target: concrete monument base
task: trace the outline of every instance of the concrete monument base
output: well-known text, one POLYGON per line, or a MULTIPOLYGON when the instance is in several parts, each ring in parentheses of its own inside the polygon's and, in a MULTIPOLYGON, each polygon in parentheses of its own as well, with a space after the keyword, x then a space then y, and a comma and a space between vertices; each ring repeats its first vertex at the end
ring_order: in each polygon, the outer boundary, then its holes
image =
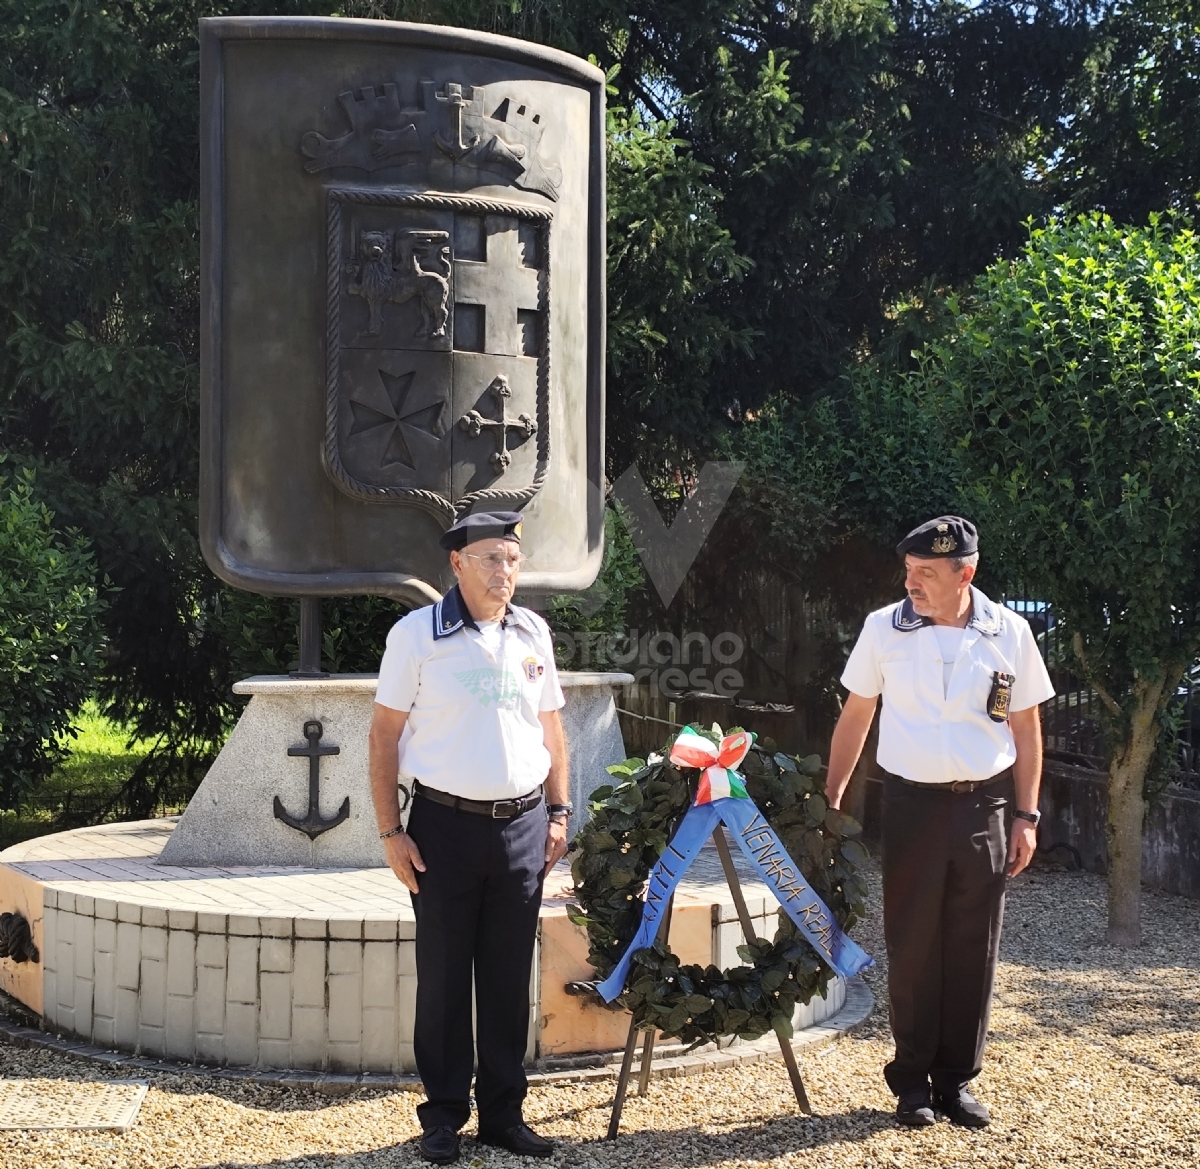
MULTIPOLYGON (((42 1017, 44 1028, 108 1050, 206 1065, 336 1073, 409 1074, 415 1071, 412 1042, 416 989, 413 912, 408 894, 387 868, 165 866, 158 862, 178 823, 170 819, 75 830, 29 841, 0 854, 0 910, 22 909, 30 923, 40 959, 19 964, 0 958, 0 987, 42 1017)), ((599 1062, 589 1054, 619 1052, 626 1038, 629 1016, 566 994, 566 983, 591 977, 585 933, 566 916, 572 880, 564 862, 548 879, 530 988, 529 1064, 557 1068, 599 1062)), ((669 943, 685 962, 739 965, 740 926, 714 849, 708 845, 678 887, 669 943)), ((738 854, 747 903, 760 936, 774 936, 777 903, 738 854)), ((840 980, 796 1013, 796 1029, 819 1026, 842 1008, 847 988, 840 980)), ((762 1058, 749 1044, 747 1058, 762 1058)))
MULTIPOLYGON (((182 866, 378 867, 385 864, 369 793, 367 741, 377 680, 376 675, 339 675, 324 679, 298 679, 285 676, 256 676, 234 684, 234 693, 251 696, 249 703, 164 848, 158 863, 182 866), (276 798, 286 814, 303 819, 309 807, 310 761, 306 755, 290 753, 310 749, 304 730, 310 722, 320 723, 320 748, 338 752, 319 757, 319 818, 331 822, 348 799, 348 814, 342 822, 312 838, 276 817, 276 798)), ((566 700, 563 716, 571 757, 571 796, 581 812, 588 793, 609 780, 605 767, 625 757, 613 696, 614 688, 632 681, 631 675, 616 673, 565 673, 560 676, 566 700)))
MULTIPOLYGON (((234 687, 252 700, 182 817, 81 829, 27 841, 0 854, 0 912, 18 910, 28 920, 39 955, 34 961, 0 960, 0 987, 40 1015, 44 1026, 103 1048, 200 1064, 313 1072, 406 1075, 415 1071, 412 1042, 416 993, 415 922, 409 894, 384 864, 369 795, 367 739, 376 681, 373 675, 323 679, 251 678, 234 687), (313 838, 279 818, 275 809, 299 822, 335 821, 347 800, 346 816, 313 838), (315 759, 318 799, 309 804, 315 759)), ((552 1066, 623 1048, 629 1016, 566 994, 567 983, 591 979, 586 934, 566 916, 574 891, 565 861, 547 879, 531 985, 527 1060, 552 1066)), ((589 792, 610 779, 605 767, 625 757, 612 689, 632 679, 622 674, 566 674, 564 721, 571 753, 571 794, 582 821, 589 792)), ((737 966, 741 930, 715 851, 709 844, 679 886, 669 939, 685 962, 737 966)), ((761 937, 774 936, 776 902, 748 865, 741 874, 750 911, 761 937)), ((842 1007, 846 987, 838 980, 828 995, 797 1010, 796 1028, 818 1025, 842 1007)))

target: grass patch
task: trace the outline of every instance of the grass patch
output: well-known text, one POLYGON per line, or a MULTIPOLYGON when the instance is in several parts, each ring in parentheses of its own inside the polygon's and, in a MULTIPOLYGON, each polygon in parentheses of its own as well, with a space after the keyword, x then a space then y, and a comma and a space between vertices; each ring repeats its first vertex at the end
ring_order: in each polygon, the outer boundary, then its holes
POLYGON ((88 700, 73 720, 77 735, 65 735, 61 741, 69 751, 68 755, 18 812, 8 810, 0 811, 0 848, 89 820, 118 792, 153 745, 153 741, 133 739, 129 728, 104 716, 94 700, 88 700))
POLYGON ((103 716, 94 700, 88 700, 73 722, 78 735, 64 737, 62 743, 71 752, 42 787, 45 792, 80 792, 113 793, 125 783, 137 765, 153 747, 153 740, 134 739, 130 729, 103 716))

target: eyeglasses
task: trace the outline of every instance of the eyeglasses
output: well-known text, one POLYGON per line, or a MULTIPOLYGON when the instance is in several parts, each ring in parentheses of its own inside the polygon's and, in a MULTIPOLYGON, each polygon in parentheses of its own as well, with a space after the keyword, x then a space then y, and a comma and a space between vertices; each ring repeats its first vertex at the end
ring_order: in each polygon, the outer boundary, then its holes
POLYGON ((519 571, 529 557, 520 553, 509 554, 498 552, 490 552, 482 554, 463 553, 467 558, 477 561, 485 572, 489 574, 495 574, 506 568, 512 571, 519 571))

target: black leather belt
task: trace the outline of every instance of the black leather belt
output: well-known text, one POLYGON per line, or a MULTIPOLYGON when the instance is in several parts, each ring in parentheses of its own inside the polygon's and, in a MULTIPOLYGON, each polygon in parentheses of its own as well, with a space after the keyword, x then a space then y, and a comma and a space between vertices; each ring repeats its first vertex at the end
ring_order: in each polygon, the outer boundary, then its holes
POLYGON ((1012 777, 1011 767, 991 777, 978 781, 954 781, 950 783, 933 783, 916 781, 885 771, 884 777, 912 787, 943 792, 962 793, 968 793, 1012 777))
POLYGON ((415 795, 439 804, 451 807, 457 810, 498 819, 511 819, 535 807, 543 801, 543 791, 541 786, 527 795, 508 800, 494 801, 473 800, 457 796, 423 785, 418 781, 414 781, 413 790, 415 795))

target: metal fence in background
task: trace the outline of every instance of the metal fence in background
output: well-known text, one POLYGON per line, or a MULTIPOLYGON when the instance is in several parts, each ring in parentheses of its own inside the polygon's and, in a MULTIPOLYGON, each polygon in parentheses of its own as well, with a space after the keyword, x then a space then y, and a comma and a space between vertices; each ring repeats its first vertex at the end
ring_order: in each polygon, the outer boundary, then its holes
MULTIPOLYGON (((1056 692, 1055 696, 1043 705, 1043 735, 1047 756, 1061 762, 1101 770, 1106 770, 1106 751, 1100 717, 1100 698, 1072 668, 1075 658, 1066 630, 1057 622, 1050 604, 1025 596, 1008 595, 1002 602, 1029 620, 1056 692)), ((1185 675, 1174 699, 1179 724, 1174 753, 1175 761, 1174 786, 1200 791, 1200 681, 1200 662, 1185 675)))

